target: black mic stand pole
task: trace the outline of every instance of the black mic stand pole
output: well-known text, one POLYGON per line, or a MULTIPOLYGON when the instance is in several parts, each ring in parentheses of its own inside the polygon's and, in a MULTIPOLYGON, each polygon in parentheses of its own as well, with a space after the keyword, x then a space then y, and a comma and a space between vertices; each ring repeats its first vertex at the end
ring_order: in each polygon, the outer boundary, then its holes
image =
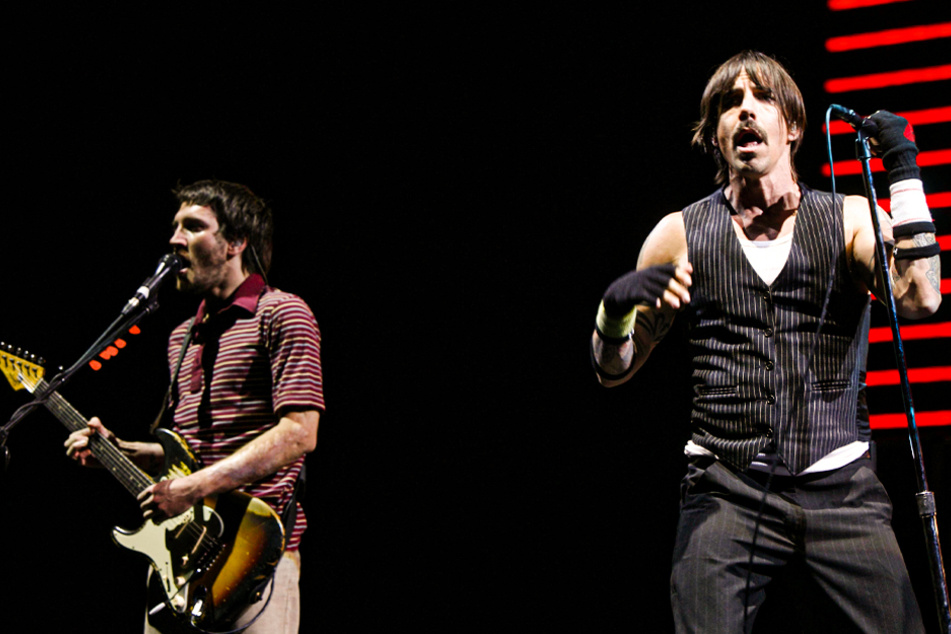
POLYGON ((934 494, 928 488, 920 441, 918 434, 903 347, 900 334, 894 297, 889 280, 887 255, 877 211, 877 203, 870 166, 871 153, 868 138, 862 128, 858 128, 856 146, 857 158, 862 164, 863 178, 876 237, 877 258, 880 265, 881 283, 892 334, 893 345, 900 377, 902 394, 908 426, 911 452, 916 464, 918 491, 916 498, 918 510, 923 524, 941 631, 951 634, 951 613, 938 531, 934 494))
POLYGON ((123 332, 135 325, 145 316, 155 311, 158 307, 157 299, 153 298, 149 303, 138 305, 142 307, 137 310, 124 310, 120 316, 111 324, 88 350, 68 369, 61 372, 48 382, 45 390, 40 393, 34 394, 34 400, 17 409, 6 424, 0 427, 0 446, 3 452, 5 465, 9 463, 9 451, 6 445, 7 440, 12 429, 37 407, 44 405, 49 396, 72 378, 77 371, 96 356, 103 348, 123 332))

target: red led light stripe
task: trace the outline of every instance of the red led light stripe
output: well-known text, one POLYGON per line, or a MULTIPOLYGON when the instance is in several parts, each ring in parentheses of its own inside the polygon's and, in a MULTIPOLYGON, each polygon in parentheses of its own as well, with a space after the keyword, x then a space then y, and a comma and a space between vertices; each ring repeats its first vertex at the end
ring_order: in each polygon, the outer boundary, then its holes
POLYGON ((832 53, 894 45, 951 37, 951 22, 934 24, 886 30, 875 32, 834 37, 826 40, 826 50, 832 53))
MULTIPOLYGON (((919 152, 917 159, 917 163, 919 167, 928 167, 942 165, 951 164, 951 149, 939 150, 919 152)), ((836 176, 842 176, 862 174, 862 165, 857 161, 851 160, 847 161, 837 162, 834 165, 836 176)), ((872 172, 883 172, 884 168, 880 159, 872 159, 870 163, 870 168, 872 172)), ((824 164, 822 170, 823 175, 829 177, 831 174, 828 164, 824 164)))
MULTIPOLYGON (((942 366, 938 367, 918 368, 912 368, 908 370, 908 378, 910 383, 923 383, 947 381, 951 381, 951 366, 942 366)), ((897 370, 881 370, 877 371, 868 371, 866 380, 867 386, 875 386, 896 385, 900 385, 900 378, 897 370)))
MULTIPOLYGON (((907 119, 914 126, 918 126, 939 123, 951 122, 951 106, 895 113, 907 119)), ((833 120, 830 126, 830 132, 834 135, 850 133, 855 133, 854 129, 847 123, 843 121, 833 120)), ((824 132, 825 126, 822 127, 824 132)))
POLYGON ((825 91, 832 94, 893 86, 938 81, 951 79, 951 64, 923 68, 902 70, 851 77, 839 78, 827 80, 824 84, 825 91))
MULTIPOLYGON (((907 325, 900 326, 900 333, 903 341, 951 337, 951 322, 940 322, 942 323, 907 325)), ((890 342, 892 338, 890 327, 870 328, 869 343, 875 343, 890 342)))
POLYGON ((829 10, 835 11, 842 10, 847 10, 895 3, 909 1, 907 0, 828 0, 827 6, 829 10))
MULTIPOLYGON (((951 410, 938 410, 934 411, 920 411, 916 413, 915 418, 916 425, 920 427, 927 426, 939 426, 951 424, 951 410)), ((892 429, 907 428, 907 416, 903 413, 897 414, 879 414, 870 416, 870 424, 873 429, 892 429)))
POLYGON ((943 251, 951 250, 951 235, 940 235, 936 237, 936 240, 943 251))
MULTIPOLYGON (((854 160, 847 161, 835 162, 834 166, 836 175, 841 176, 854 175, 863 173, 861 164, 854 160)), ((873 158, 870 163, 870 169, 874 172, 880 172, 884 170, 881 160, 873 158)), ((822 166, 822 174, 827 177, 831 176, 830 165, 827 163, 822 166)))
POLYGON ((930 195, 926 195, 926 198, 930 209, 936 209, 946 207, 951 207, 951 192, 943 192, 930 195))
MULTIPOLYGON (((853 134, 855 131, 849 124, 843 121, 832 120, 829 129, 831 135, 853 134)), ((825 132, 825 127, 823 124, 823 132, 825 132)))

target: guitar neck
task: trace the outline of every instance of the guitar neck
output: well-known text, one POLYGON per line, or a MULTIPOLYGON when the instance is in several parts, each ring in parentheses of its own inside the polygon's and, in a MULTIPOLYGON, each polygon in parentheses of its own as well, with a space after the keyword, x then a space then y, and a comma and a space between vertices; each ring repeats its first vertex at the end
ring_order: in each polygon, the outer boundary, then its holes
MULTIPOLYGON (((97 434, 90 436, 89 448, 92 455, 135 497, 155 481, 137 466, 116 445, 97 434)), ((82 430, 88 427, 88 420, 84 417, 57 392, 52 392, 44 402, 45 407, 72 432, 82 430)), ((44 392, 49 388, 45 380, 40 379, 35 388, 35 392, 44 392)))

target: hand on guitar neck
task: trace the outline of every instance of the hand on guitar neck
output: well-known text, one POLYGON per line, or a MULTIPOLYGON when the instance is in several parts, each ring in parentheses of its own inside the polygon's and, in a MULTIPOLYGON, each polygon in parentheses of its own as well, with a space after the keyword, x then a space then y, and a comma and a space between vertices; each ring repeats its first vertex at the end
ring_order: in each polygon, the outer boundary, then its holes
POLYGON ((164 451, 160 443, 150 442, 133 442, 121 440, 111 431, 104 426, 98 417, 89 418, 88 427, 71 433, 64 443, 68 456, 86 467, 101 468, 102 466, 93 455, 90 449, 90 443, 93 436, 97 433, 106 441, 110 442, 117 447, 140 468, 153 475, 160 471, 164 462, 164 451))
MULTIPOLYGON (((164 448, 158 443, 123 441, 103 425, 96 416, 89 420, 87 428, 71 433, 64 442, 68 456, 86 467, 101 468, 101 465, 91 452, 90 443, 100 441, 110 442, 117 447, 137 465, 145 471, 153 474, 158 473, 164 464, 164 448)), ((186 478, 160 481, 142 491, 137 498, 146 519, 153 518, 157 521, 183 513, 195 504, 202 496, 193 491, 186 478)))

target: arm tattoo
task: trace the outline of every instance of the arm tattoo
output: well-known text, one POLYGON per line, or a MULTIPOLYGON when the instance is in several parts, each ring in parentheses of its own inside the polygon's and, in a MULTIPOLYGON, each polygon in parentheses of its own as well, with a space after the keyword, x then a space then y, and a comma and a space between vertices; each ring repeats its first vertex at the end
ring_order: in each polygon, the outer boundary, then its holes
MULTIPOLYGON (((926 273, 926 278, 935 291, 940 292, 940 254, 928 258, 928 269, 926 273)), ((930 233, 920 233, 913 236, 914 247, 927 246, 936 242, 935 234, 930 233)))
POLYGON ((662 311, 644 311, 639 314, 636 326, 642 326, 647 333, 653 343, 658 343, 667 334, 674 320, 662 311))
POLYGON ((635 324, 635 335, 622 343, 607 343, 597 333, 593 334, 591 351, 594 361, 599 369, 598 374, 603 378, 614 380, 624 378, 629 374, 638 358, 642 362, 646 358, 654 344, 658 343, 670 329, 673 322, 673 316, 664 311, 650 310, 639 312, 635 324), (639 348, 638 342, 650 341, 650 345, 639 348))
POLYGON ((598 366, 611 374, 621 374, 626 371, 630 367, 634 357, 634 347, 633 342, 629 340, 621 344, 606 343, 595 334, 592 341, 593 357, 598 366))
MULTIPOLYGON (((925 278, 930 286, 937 292, 940 293, 940 255, 936 255, 926 259, 927 269, 924 273, 925 278)), ((920 247, 934 244, 936 240, 934 234, 930 233, 920 233, 912 236, 914 247, 920 247)), ((904 277, 897 264, 889 270, 889 277, 893 289, 904 277)), ((913 265, 909 264, 902 267, 905 272, 913 265)), ((917 260, 905 260, 905 262, 914 262, 917 260)))

